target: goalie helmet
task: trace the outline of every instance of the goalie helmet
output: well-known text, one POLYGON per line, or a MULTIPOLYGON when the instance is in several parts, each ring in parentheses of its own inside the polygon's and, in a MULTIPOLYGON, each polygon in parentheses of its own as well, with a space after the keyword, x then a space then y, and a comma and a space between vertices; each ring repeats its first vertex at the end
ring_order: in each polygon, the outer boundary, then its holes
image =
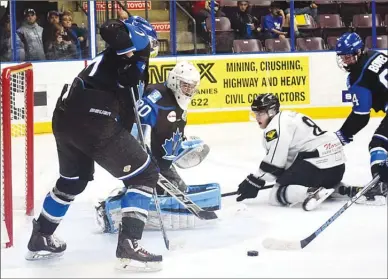
POLYGON ((267 113, 271 119, 273 117, 278 113, 279 113, 280 108, 280 104, 279 100, 276 95, 275 95, 271 93, 267 93, 265 94, 261 94, 257 96, 254 100, 251 105, 251 108, 253 112, 261 112, 263 111, 267 113))
POLYGON ((337 62, 338 66, 342 69, 347 71, 351 71, 352 65, 355 65, 358 61, 359 56, 361 55, 364 48, 364 44, 360 36, 356 33, 344 33, 338 40, 336 44, 337 62))
POLYGON ((175 67, 169 72, 167 80, 167 87, 171 89, 173 92, 178 104, 183 110, 187 110, 189 104, 192 98, 195 94, 200 83, 200 75, 198 71, 192 63, 187 61, 183 61, 178 63, 177 63, 175 67))

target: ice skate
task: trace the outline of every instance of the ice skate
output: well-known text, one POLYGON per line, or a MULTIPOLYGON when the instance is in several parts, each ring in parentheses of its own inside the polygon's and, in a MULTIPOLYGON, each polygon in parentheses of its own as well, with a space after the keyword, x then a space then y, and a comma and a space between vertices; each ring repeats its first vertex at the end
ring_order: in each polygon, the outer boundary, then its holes
POLYGON ((62 256, 66 248, 66 243, 62 241, 54 235, 45 235, 39 231, 40 227, 39 223, 34 219, 33 222, 33 229, 31 237, 28 244, 28 250, 29 250, 25 256, 26 260, 32 260, 49 259, 58 257, 62 256))
POLYGON ((116 252, 116 256, 118 259, 118 263, 116 268, 123 270, 135 271, 139 272, 153 272, 161 270, 162 268, 161 264, 162 260, 162 256, 153 254, 147 251, 138 244, 138 240, 134 239, 127 238, 122 231, 121 224, 120 226, 119 233, 118 244, 116 252))
POLYGON ((321 187, 317 189, 315 188, 310 188, 308 191, 308 196, 304 201, 302 206, 305 211, 309 211, 313 210, 330 196, 334 191, 334 189, 327 189, 323 187, 321 187))
POLYGON ((379 182, 378 184, 371 189, 358 199, 355 203, 359 204, 370 205, 381 206, 386 205, 387 201, 387 197, 388 189, 387 184, 382 182, 379 182))

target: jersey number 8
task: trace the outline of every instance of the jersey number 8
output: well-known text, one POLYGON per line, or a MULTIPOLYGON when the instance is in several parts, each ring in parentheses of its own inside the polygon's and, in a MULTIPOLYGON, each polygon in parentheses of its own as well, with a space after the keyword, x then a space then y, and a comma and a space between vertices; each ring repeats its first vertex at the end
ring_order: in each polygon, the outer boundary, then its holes
POLYGON ((327 132, 322 130, 314 121, 309 118, 305 116, 303 116, 302 119, 305 124, 310 127, 313 128, 313 133, 315 136, 319 136, 327 132))

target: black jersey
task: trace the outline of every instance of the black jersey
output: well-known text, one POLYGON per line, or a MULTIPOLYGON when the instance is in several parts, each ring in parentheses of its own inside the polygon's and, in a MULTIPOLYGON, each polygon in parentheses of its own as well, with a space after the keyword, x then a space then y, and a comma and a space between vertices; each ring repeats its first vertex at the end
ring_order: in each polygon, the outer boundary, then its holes
POLYGON ((353 112, 357 114, 368 114, 372 108, 377 112, 380 111, 386 111, 385 108, 388 104, 388 55, 375 51, 368 51, 359 58, 358 63, 352 67, 347 81, 348 91, 352 94, 353 112))
POLYGON ((187 112, 181 109, 178 104, 172 91, 163 84, 156 84, 148 86, 144 95, 139 105, 139 116, 140 114, 142 124, 150 125, 152 129, 151 132, 151 148, 152 154, 158 162, 159 166, 162 170, 167 169, 171 166, 173 160, 179 153, 184 136, 184 129, 187 123, 186 114, 187 112))
POLYGON ((347 79, 347 85, 349 92, 352 96, 353 109, 351 114, 350 114, 341 128, 341 131, 345 137, 350 138, 356 134, 368 124, 371 109, 374 109, 376 112, 381 111, 388 112, 388 55, 375 51, 367 51, 361 55, 357 64, 353 65, 347 79))
POLYGON ((138 92, 139 84, 143 87, 148 83, 148 66, 150 50, 149 46, 145 49, 137 52, 130 58, 117 55, 113 49, 108 48, 95 58, 89 66, 83 70, 74 81, 69 95, 66 101, 67 109, 74 112, 95 113, 112 117, 116 120, 121 122, 126 129, 131 130, 134 120, 133 103, 131 93, 131 88, 133 88, 136 99, 140 93, 138 92))

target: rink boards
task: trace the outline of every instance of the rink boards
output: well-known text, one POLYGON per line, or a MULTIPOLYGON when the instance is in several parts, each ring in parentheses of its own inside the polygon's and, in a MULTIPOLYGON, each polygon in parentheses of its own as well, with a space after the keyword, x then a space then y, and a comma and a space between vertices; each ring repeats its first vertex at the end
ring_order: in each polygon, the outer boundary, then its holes
MULTIPOLYGON (((347 91, 346 82, 347 73, 337 67, 335 52, 312 52, 228 55, 207 55, 168 57, 164 57, 152 59, 150 65, 150 83, 160 83, 165 81, 169 72, 177 62, 184 60, 192 61, 197 67, 201 75, 201 84, 198 91, 189 108, 188 119, 188 124, 202 124, 236 122, 244 122, 252 120, 250 112, 250 104, 256 95, 266 93, 275 93, 279 98, 283 109, 291 109, 301 112, 318 119, 343 118, 350 114, 351 108, 350 96, 347 91)), ((34 123, 35 133, 50 133, 52 113, 64 83, 71 83, 74 78, 90 61, 64 61, 60 62, 39 62, 33 63, 34 73, 34 89, 35 95, 34 123)), ((371 116, 382 116, 383 114, 377 114, 373 112, 371 116)))

